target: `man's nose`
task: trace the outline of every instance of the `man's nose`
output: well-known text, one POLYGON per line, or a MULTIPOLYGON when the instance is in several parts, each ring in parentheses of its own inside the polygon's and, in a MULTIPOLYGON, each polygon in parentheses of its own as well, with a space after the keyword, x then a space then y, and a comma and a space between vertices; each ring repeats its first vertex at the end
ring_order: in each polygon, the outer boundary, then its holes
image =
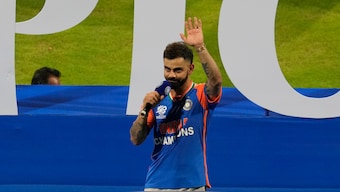
POLYGON ((168 75, 169 78, 175 78, 176 76, 175 72, 174 71, 170 71, 168 75))

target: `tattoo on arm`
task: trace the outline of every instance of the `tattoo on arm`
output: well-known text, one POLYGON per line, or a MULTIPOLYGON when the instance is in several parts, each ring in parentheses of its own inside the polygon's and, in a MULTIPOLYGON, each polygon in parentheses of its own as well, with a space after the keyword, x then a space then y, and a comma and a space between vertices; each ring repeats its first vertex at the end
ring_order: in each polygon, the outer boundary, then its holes
POLYGON ((134 122, 130 130, 130 134, 131 140, 133 144, 138 145, 144 142, 149 133, 149 129, 147 125, 145 120, 137 118, 134 122))
POLYGON ((211 75, 210 71, 208 67, 208 64, 206 63, 202 63, 202 66, 204 71, 208 78, 209 79, 210 79, 210 75, 211 75))
MULTIPOLYGON (((202 66, 205 73, 208 79, 208 84, 209 82, 210 76, 211 74, 209 69, 207 63, 202 63, 202 66)), ((210 96, 211 92, 211 90, 210 86, 206 86, 206 91, 208 96, 210 96)))
POLYGON ((217 81, 215 75, 214 70, 210 68, 208 63, 202 63, 202 66, 205 73, 208 79, 207 81, 206 92, 209 97, 209 98, 213 99, 215 97, 219 95, 220 87, 222 85, 214 83, 217 81))

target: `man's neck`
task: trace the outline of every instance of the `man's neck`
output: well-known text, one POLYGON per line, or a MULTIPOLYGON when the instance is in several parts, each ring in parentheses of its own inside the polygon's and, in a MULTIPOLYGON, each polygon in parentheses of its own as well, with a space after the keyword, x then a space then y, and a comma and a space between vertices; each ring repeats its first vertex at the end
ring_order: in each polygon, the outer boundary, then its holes
POLYGON ((180 88, 174 89, 172 89, 171 94, 173 98, 180 98, 189 91, 192 86, 193 83, 192 80, 189 80, 184 83, 186 84, 183 84, 180 88))

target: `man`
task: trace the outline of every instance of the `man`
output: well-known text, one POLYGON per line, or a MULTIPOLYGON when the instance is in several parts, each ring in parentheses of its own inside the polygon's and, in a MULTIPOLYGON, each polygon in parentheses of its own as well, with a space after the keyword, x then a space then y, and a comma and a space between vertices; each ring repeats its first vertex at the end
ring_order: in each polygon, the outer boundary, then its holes
POLYGON ((34 74, 31 81, 31 85, 38 85, 42 84, 49 85, 60 85, 60 81, 61 73, 56 69, 48 67, 43 67, 38 69, 37 69, 34 74))
POLYGON ((212 112, 220 100, 222 93, 222 77, 218 67, 205 46, 201 20, 194 17, 193 19, 189 18, 185 23, 186 35, 182 33, 180 35, 183 42, 175 42, 168 45, 164 51, 163 57, 164 65, 164 77, 171 85, 170 95, 162 96, 156 91, 147 93, 143 100, 142 109, 151 104, 152 109, 146 113, 141 112, 131 126, 130 133, 132 144, 139 145, 144 141, 153 127, 154 134, 154 150, 152 154, 152 163, 149 168, 146 179, 145 187, 145 191, 173 190, 176 191, 186 190, 193 191, 205 191, 206 187, 210 187, 207 173, 206 150, 206 132, 212 112), (203 68, 207 77, 206 83, 195 84, 190 77, 194 70, 193 57, 193 51, 186 45, 190 45, 197 53, 203 68))

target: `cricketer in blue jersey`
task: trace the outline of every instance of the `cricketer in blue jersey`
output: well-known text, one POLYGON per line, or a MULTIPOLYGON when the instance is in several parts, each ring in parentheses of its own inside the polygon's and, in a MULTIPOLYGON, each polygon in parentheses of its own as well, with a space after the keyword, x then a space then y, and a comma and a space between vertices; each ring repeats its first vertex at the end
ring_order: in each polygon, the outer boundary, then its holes
POLYGON ((171 190, 178 191, 182 190, 201 191, 205 191, 206 187, 211 188, 209 181, 206 154, 206 135, 210 118, 214 109, 219 102, 222 94, 222 77, 218 67, 205 46, 201 20, 194 17, 193 19, 189 17, 185 23, 186 35, 181 33, 180 35, 183 42, 176 42, 168 44, 163 53, 164 69, 164 77, 171 84, 171 89, 168 95, 161 95, 156 91, 148 92, 143 100, 142 111, 133 123, 130 130, 130 136, 133 144, 138 145, 144 141, 153 129, 154 149, 152 155, 152 161, 147 174, 145 184, 145 191, 152 191, 171 190), (197 84, 192 81, 189 76, 194 72, 193 53, 192 48, 195 50, 199 58, 207 78, 206 82, 197 84))

